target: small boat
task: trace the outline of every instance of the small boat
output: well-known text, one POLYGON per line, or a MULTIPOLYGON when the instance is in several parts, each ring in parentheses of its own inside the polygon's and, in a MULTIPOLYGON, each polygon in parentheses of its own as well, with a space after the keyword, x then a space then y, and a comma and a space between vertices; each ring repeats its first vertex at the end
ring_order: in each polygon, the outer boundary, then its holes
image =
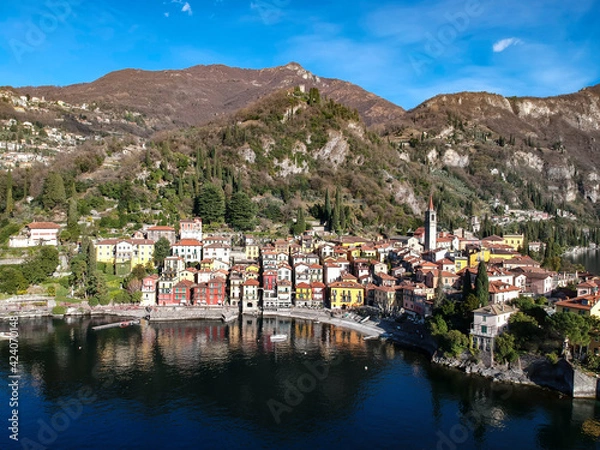
POLYGON ((286 334, 275 334, 270 336, 270 341, 273 342, 280 342, 285 341, 288 339, 288 335, 286 334))
POLYGON ((378 339, 378 336, 376 335, 371 335, 369 336, 363 336, 363 340, 367 341, 370 340, 374 340, 378 339))
POLYGON ((0 332, 0 340, 8 340, 12 337, 17 337, 16 334, 14 336, 11 332, 7 331, 4 331, 0 332))
POLYGON ((132 320, 130 321, 125 321, 120 323, 119 325, 121 328, 125 328, 129 326, 135 325, 139 325, 140 324, 140 320, 132 320))

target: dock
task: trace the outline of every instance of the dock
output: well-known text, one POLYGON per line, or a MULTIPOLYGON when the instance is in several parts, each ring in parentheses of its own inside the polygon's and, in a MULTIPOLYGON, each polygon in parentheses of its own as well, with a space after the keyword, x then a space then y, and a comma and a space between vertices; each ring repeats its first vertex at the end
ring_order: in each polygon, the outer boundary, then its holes
POLYGON ((141 320, 137 319, 133 319, 135 320, 130 320, 101 325, 92 327, 92 330, 96 331, 113 328, 125 328, 134 325, 139 325, 141 320))

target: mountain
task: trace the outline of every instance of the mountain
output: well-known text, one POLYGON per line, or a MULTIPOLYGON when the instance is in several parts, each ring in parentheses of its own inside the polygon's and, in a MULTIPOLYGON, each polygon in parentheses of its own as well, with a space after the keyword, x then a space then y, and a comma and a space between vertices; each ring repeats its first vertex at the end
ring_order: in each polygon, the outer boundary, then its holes
POLYGON ((113 72, 93 82, 60 87, 45 86, 41 87, 27 87, 15 89, 21 95, 29 95, 55 101, 61 100, 73 104, 97 104, 105 109, 109 107, 140 112, 157 129, 200 125, 232 113, 277 90, 305 84, 307 92, 311 87, 317 87, 323 95, 357 110, 367 125, 380 124, 400 118, 405 112, 402 108, 355 85, 341 80, 317 77, 294 62, 283 66, 259 70, 235 68, 222 65, 195 66, 184 70, 149 71, 130 69, 113 72))
POLYGON ((579 194, 596 204, 600 197, 600 85, 583 89, 576 93, 546 98, 524 97, 507 97, 483 92, 467 92, 439 95, 410 110, 396 124, 388 124, 388 132, 400 142, 427 136, 420 145, 429 149, 429 163, 439 166, 458 164, 471 171, 482 169, 487 164, 504 176, 511 173, 525 181, 534 181, 558 199, 569 202, 575 200, 579 194), (478 159, 483 161, 487 151, 480 146, 485 143, 496 143, 496 153, 489 153, 489 159, 479 168, 473 168, 470 162, 478 159))
MULTIPOLYGON (((94 211, 102 217, 101 227, 118 228, 124 223, 158 221, 152 214, 160 210, 159 221, 171 223, 173 218, 195 214, 195 202, 207 182, 221 187, 227 200, 239 189, 248 194, 259 207, 262 229, 268 229, 275 223, 290 223, 300 207, 314 218, 323 220, 324 195, 338 193, 344 206, 337 211, 350 231, 406 232, 419 226, 426 201, 433 194, 441 227, 467 226, 471 215, 492 216, 510 231, 521 230, 526 217, 537 219, 542 211, 568 224, 571 242, 579 235, 572 227, 591 228, 600 224, 600 160, 598 156, 600 133, 600 85, 571 94, 547 98, 509 98, 480 91, 438 95, 408 112, 348 82, 318 78, 295 63, 260 71, 216 66, 199 66, 180 71, 151 72, 128 70, 112 73, 92 83, 68 86, 0 90, 0 149, 18 149, 20 153, 0 151, 0 163, 15 170, 10 175, 0 172, 0 212, 4 210, 9 190, 23 221, 39 208, 48 172, 60 173, 70 194, 74 189, 83 215, 94 211)), ((545 235, 529 233, 530 239, 549 238, 551 228, 545 228, 545 235)))

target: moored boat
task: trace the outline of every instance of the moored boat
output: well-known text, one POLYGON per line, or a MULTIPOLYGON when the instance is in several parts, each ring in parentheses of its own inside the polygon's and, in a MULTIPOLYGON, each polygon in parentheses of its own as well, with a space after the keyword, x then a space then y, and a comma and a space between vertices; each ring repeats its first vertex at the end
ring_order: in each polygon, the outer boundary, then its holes
POLYGON ((273 342, 280 342, 285 341, 288 339, 288 335, 286 334, 275 334, 270 336, 270 341, 273 342))

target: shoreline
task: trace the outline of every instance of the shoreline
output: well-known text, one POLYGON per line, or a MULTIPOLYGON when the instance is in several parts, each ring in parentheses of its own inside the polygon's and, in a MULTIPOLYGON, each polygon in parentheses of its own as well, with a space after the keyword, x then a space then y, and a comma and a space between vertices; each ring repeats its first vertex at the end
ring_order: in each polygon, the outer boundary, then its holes
MULTIPOLYGON (((314 310, 297 308, 275 311, 271 310, 243 314, 224 308, 159 307, 151 310, 149 323, 172 322, 198 320, 218 320, 229 324, 245 316, 283 317, 320 322, 356 331, 366 337, 371 337, 387 341, 404 348, 426 354, 430 362, 445 368, 462 372, 465 376, 476 375, 492 381, 517 385, 533 386, 577 398, 573 393, 574 386, 566 386, 563 381, 557 383, 555 370, 546 366, 542 373, 532 373, 528 366, 524 369, 500 365, 489 366, 481 361, 473 361, 462 358, 447 358, 437 353, 437 344, 423 326, 406 322, 401 324, 389 319, 375 321, 371 320, 361 323, 351 318, 337 316, 326 310, 314 310), (227 317, 227 322, 222 319, 227 317)), ((144 307, 99 307, 60 315, 53 315, 50 310, 33 314, 16 314, 21 319, 48 317, 58 318, 109 315, 123 318, 138 319, 145 318, 149 314, 144 307)), ((564 380, 564 366, 559 377, 564 380)), ((3 314, 4 318, 16 316, 3 314)), ((535 357, 540 361, 546 358, 535 357)))

